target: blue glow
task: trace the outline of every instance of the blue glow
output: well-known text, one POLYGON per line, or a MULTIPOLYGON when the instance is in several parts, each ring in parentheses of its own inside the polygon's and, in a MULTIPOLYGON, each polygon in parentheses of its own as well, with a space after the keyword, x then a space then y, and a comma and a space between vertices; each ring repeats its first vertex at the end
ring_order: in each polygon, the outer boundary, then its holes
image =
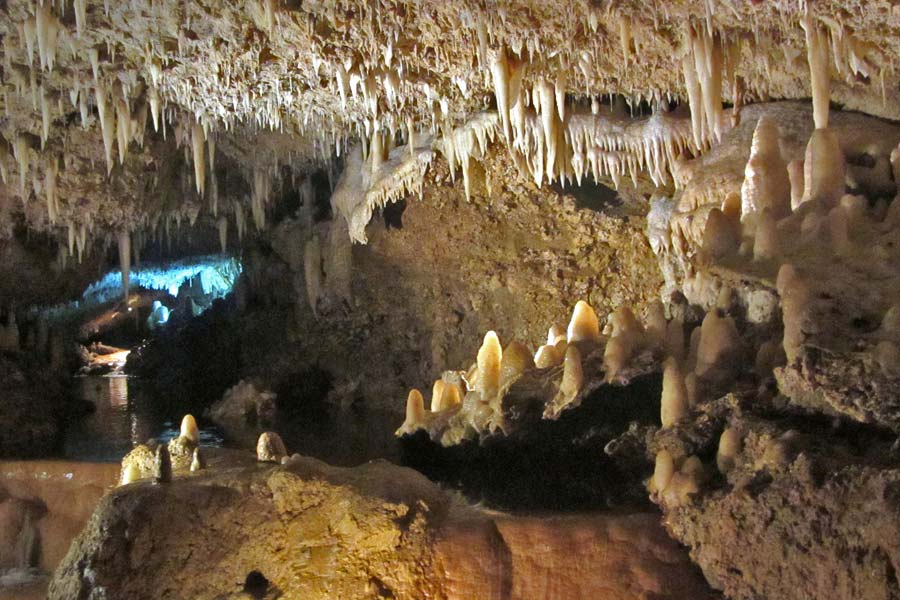
MULTIPOLYGON (((231 255, 220 254, 186 258, 178 261, 160 264, 152 264, 146 263, 132 269, 130 273, 130 289, 143 288, 153 290, 164 290, 177 297, 180 286, 198 277, 203 294, 214 299, 222 298, 230 292, 242 271, 241 262, 231 255)), ((82 295, 83 299, 47 308, 32 307, 32 311, 44 313, 50 320, 63 319, 73 316, 74 312, 85 310, 98 305, 121 300, 122 290, 120 269, 109 272, 88 287, 82 295)))
MULTIPOLYGON (((130 271, 130 286, 154 290, 166 290, 172 297, 177 297, 179 289, 183 283, 199 276, 203 294, 219 298, 223 297, 229 293, 241 271, 241 264, 235 258, 225 255, 207 255, 209 256, 194 257, 162 265, 151 265, 145 264, 130 271)), ((116 296, 121 294, 121 271, 109 271, 104 277, 89 286, 82 295, 86 302, 103 302, 114 300, 116 296)))

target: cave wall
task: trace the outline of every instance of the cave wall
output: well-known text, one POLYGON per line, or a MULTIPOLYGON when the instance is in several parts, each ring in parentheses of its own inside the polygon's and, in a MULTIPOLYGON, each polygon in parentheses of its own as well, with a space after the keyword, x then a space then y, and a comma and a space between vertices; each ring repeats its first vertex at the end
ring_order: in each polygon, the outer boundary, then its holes
MULTIPOLYGON (((353 245, 349 302, 330 283, 326 248, 324 281, 314 313, 309 301, 304 266, 305 240, 315 234, 327 240, 333 222, 323 221, 310 228, 301 217, 283 222, 270 235, 270 248, 256 247, 244 252, 249 292, 271 312, 275 305, 284 309, 284 330, 290 342, 272 347, 270 335, 259 336, 272 352, 245 351, 245 368, 274 383, 303 364, 326 366, 347 398, 363 397, 369 405, 402 410, 405 393, 410 387, 429 388, 436 372, 468 367, 486 331, 496 329, 504 345, 516 339, 535 349, 543 342, 552 323, 566 324, 575 301, 586 298, 603 318, 622 303, 639 308, 659 296, 662 280, 657 263, 644 234, 645 220, 632 205, 605 205, 600 211, 578 204, 574 195, 548 188, 538 188, 518 177, 506 155, 498 151, 481 164, 488 165, 475 176, 472 202, 466 202, 462 181, 453 181, 444 163, 436 163, 427 177, 422 198, 409 197, 398 220, 399 205, 388 205, 389 226, 381 214, 367 227, 368 245, 353 245)), ((247 330, 275 328, 257 313, 247 330)))

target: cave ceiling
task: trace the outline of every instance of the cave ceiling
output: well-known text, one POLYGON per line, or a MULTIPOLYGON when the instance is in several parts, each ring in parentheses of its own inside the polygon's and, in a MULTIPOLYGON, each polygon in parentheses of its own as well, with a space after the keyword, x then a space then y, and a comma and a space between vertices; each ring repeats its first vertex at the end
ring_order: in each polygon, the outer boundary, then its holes
POLYGON ((900 50, 900 6, 889 2, 577 1, 251 1, 245 2, 149 0, 120 2, 8 0, 0 12, 2 47, 0 237, 10 237, 17 222, 58 240, 61 247, 80 254, 95 239, 113 239, 122 230, 154 236, 185 224, 233 222, 239 230, 265 227, 265 212, 286 173, 296 177, 320 168, 332 173, 352 148, 384 155, 385 173, 364 178, 363 189, 375 194, 362 207, 332 202, 358 233, 374 209, 421 185, 415 181, 437 153, 464 169, 484 144, 505 142, 518 157, 519 173, 542 185, 556 179, 579 180, 589 172, 615 179, 649 169, 655 184, 668 183, 671 161, 700 153, 738 119, 741 106, 773 99, 810 98, 810 38, 826 61, 832 103, 894 120, 900 115, 900 79, 893 63, 900 50), (597 117, 625 103, 623 122, 597 133, 597 117), (672 117, 629 128, 626 119, 668 114, 672 117), (389 153, 394 144, 411 146, 410 162, 389 153), (598 146, 593 158, 583 144, 598 146))

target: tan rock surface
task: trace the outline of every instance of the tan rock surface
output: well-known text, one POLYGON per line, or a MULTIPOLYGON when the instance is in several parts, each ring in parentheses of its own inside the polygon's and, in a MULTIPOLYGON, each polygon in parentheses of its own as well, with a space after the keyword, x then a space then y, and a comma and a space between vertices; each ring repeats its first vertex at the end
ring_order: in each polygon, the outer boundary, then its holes
POLYGON ((464 505, 415 472, 378 461, 353 469, 338 469, 299 456, 283 467, 254 466, 177 479, 171 485, 133 484, 108 494, 55 576, 50 592, 52 600, 102 593, 111 598, 240 598, 248 574, 257 569, 270 583, 267 597, 300 598, 443 598, 449 600, 480 598, 535 600, 565 598, 713 598, 681 550, 663 534, 653 514, 587 514, 554 518, 520 517, 483 512, 464 505))
POLYGON ((63 461, 1 461, 0 466, 0 488, 14 498, 27 501, 41 507, 40 519, 34 519, 39 535, 40 568, 49 572, 55 569, 68 550, 70 543, 88 521, 99 500, 117 481, 119 468, 118 464, 94 463, 78 463, 63 461))

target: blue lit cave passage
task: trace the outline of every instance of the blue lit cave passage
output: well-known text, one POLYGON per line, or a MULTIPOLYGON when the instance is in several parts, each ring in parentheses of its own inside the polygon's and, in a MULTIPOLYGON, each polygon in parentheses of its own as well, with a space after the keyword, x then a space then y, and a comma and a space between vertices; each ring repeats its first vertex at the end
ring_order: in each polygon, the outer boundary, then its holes
POLYGON ((168 262, 144 263, 131 269, 129 279, 129 295, 127 305, 122 302, 122 274, 120 270, 111 270, 87 287, 79 300, 51 307, 33 308, 31 317, 45 319, 52 324, 78 324, 83 341, 133 345, 157 331, 171 321, 184 322, 207 311, 215 301, 225 298, 230 292, 242 271, 241 260, 229 255, 202 255, 168 262))
MULTIPOLYGON (((209 446, 221 446, 222 437, 216 428, 202 418, 195 406, 189 406, 192 394, 160 394, 143 386, 141 380, 132 373, 130 366, 147 346, 178 335, 186 329, 204 327, 204 314, 210 312, 215 302, 225 302, 242 271, 241 260, 227 255, 203 255, 162 262, 144 263, 130 270, 128 301, 123 301, 121 270, 111 270, 87 287, 78 301, 46 309, 41 314, 51 325, 76 329, 81 364, 72 387, 72 396, 89 408, 88 414, 65 419, 60 449, 63 457, 70 460, 117 462, 135 445, 151 440, 166 441, 178 435, 179 422, 184 412, 198 412, 201 439, 209 446)), ((168 352, 164 371, 175 372, 194 357, 178 357, 168 352)))
MULTIPOLYGON (((203 312, 213 300, 225 297, 232 289, 242 269, 240 261, 234 257, 222 255, 210 255, 187 258, 168 263, 143 265, 131 270, 129 279, 131 289, 142 289, 150 291, 165 291, 174 299, 187 295, 197 306, 195 315, 203 312), (197 303, 198 298, 205 300, 203 306, 197 303)), ((83 302, 100 304, 113 300, 121 294, 122 282, 122 271, 115 270, 110 272, 87 288, 83 294, 83 302)))

